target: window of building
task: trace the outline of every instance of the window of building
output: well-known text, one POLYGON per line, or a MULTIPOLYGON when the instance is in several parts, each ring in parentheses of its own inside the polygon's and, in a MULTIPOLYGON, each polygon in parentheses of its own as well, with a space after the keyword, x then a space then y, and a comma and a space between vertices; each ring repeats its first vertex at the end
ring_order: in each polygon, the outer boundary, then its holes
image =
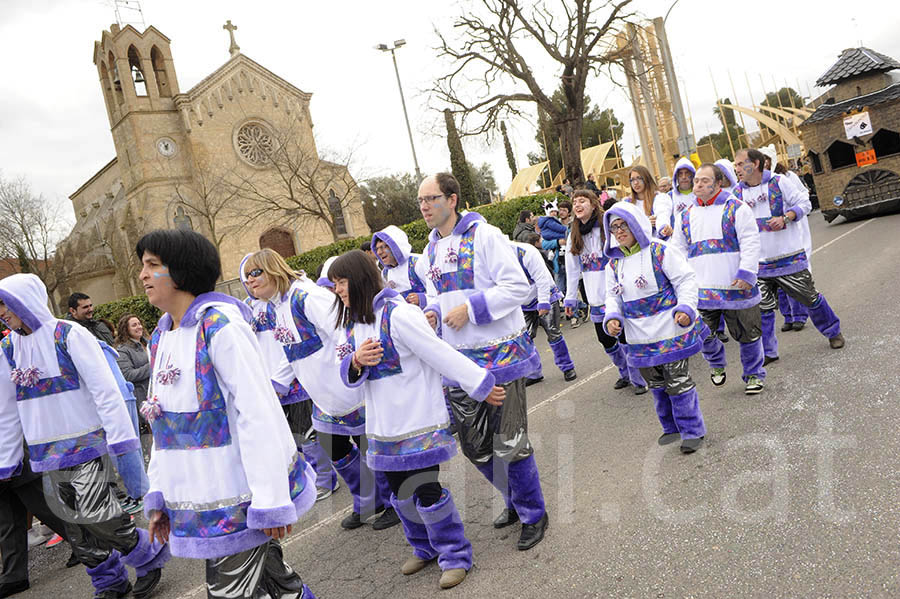
POLYGON ((249 121, 241 126, 236 132, 234 138, 235 149, 241 158, 254 167, 263 167, 268 163, 275 149, 275 142, 269 128, 261 122, 255 121, 249 121))
POLYGON ((264 232, 259 239, 259 245, 260 249, 269 248, 277 252, 283 257, 287 258, 297 254, 293 238, 290 232, 279 228, 273 228, 264 232))
POLYGON ((900 153, 900 134, 894 131, 887 129, 880 129, 873 137, 871 141, 876 157, 880 158, 894 154, 900 153))
POLYGON ((134 85, 136 96, 147 96, 146 80, 142 71, 140 56, 136 48, 133 45, 129 47, 127 56, 129 64, 129 69, 134 85))
POLYGON ((823 169, 821 159, 817 152, 809 151, 808 154, 808 158, 810 162, 813 173, 818 174, 823 173, 823 169))
POLYGON ((164 59, 159 49, 154 45, 151 50, 151 62, 157 84, 158 92, 160 97, 171 97, 172 94, 165 67, 164 59))
POLYGON ((856 162, 855 151, 853 146, 845 142, 836 140, 826 151, 832 171, 851 166, 856 166, 856 162))

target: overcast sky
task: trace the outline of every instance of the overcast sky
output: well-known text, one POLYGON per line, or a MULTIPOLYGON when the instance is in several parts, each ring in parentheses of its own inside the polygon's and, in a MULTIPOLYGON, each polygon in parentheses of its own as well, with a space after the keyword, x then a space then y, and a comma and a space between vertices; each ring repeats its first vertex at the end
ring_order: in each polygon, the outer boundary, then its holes
MULTIPOLYGON (((430 0, 334 0, 327 2, 304 0, 142 0, 143 18, 170 38, 180 88, 183 93, 228 60, 228 33, 221 28, 227 18, 239 27, 235 34, 242 53, 313 96, 311 107, 318 147, 339 150, 358 144, 358 177, 414 171, 390 55, 374 50, 373 45, 402 38, 408 42, 397 54, 421 170, 426 174, 450 167, 442 120, 427 108, 427 90, 444 69, 436 57, 433 26, 449 33, 452 17, 472 4, 430 0)), ((115 19, 113 0, 0 0, 0 140, 0 169, 5 177, 24 175, 36 191, 50 198, 65 199, 115 155, 92 54, 93 44, 115 19)), ((730 69, 740 104, 750 105, 747 80, 757 103, 765 91, 787 84, 818 96, 814 83, 844 49, 862 44, 900 60, 900 37, 895 33, 900 11, 896 0, 819 1, 814 3, 779 0, 678 0, 667 21, 667 32, 683 94, 687 95, 697 138, 721 128, 711 111, 716 101, 709 71, 716 73, 719 96, 733 96, 727 73, 730 69)), ((625 125, 625 157, 632 156, 636 139, 631 106, 624 92, 601 78, 590 80, 587 91, 596 105, 612 108, 625 125)), ((464 140, 468 159, 474 164, 491 163, 502 192, 512 179, 499 138, 490 147, 481 139, 464 140)), ((510 122, 510 135, 519 166, 527 165, 526 154, 537 150, 532 122, 510 122)), ((648 17, 664 16, 673 0, 636 0, 635 7, 648 17)), ((555 88, 558 72, 541 59, 534 66, 542 81, 555 88)), ((123 21, 135 20, 136 15, 125 11, 123 21)))

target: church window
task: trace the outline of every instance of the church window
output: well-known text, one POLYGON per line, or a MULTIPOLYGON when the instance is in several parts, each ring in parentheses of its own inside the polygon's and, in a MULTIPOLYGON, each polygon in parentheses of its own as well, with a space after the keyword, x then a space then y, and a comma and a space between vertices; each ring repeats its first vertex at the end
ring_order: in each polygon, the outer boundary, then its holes
POLYGON ((835 170, 851 166, 856 166, 856 161, 854 147, 848 143, 836 140, 826 151, 830 164, 832 170, 835 170))
POLYGON ((290 232, 279 228, 273 228, 264 232, 259 239, 259 245, 260 249, 269 248, 275 251, 283 257, 287 258, 297 254, 293 238, 290 232))
POLYGON ((348 233, 342 206, 340 201, 333 190, 329 190, 328 206, 333 218, 335 233, 339 236, 346 236, 348 233))
POLYGON ((169 84, 163 56, 159 49, 154 45, 151 50, 151 62, 157 85, 159 97, 172 97, 171 89, 169 84))
POLYGON ((111 51, 108 56, 111 72, 112 84, 116 98, 117 105, 120 105, 124 103, 124 97, 118 69, 118 63, 111 51))
POLYGON ((235 144, 237 152, 245 161, 254 166, 260 167, 268 163, 275 148, 275 143, 269 129, 260 122, 247 122, 239 128, 235 136, 235 144))
POLYGON ((134 83, 135 92, 137 96, 147 96, 146 80, 142 71, 141 63, 139 54, 134 46, 129 46, 128 53, 129 71, 134 83))

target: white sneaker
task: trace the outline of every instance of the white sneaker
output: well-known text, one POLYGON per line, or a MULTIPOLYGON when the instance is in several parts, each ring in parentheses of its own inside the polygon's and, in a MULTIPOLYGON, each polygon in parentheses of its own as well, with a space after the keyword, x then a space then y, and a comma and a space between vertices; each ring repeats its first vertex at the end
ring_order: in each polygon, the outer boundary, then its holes
POLYGON ((28 542, 28 547, 31 548, 41 545, 47 542, 53 535, 52 530, 46 534, 39 529, 48 527, 44 526, 34 526, 32 529, 28 530, 27 538, 28 542))

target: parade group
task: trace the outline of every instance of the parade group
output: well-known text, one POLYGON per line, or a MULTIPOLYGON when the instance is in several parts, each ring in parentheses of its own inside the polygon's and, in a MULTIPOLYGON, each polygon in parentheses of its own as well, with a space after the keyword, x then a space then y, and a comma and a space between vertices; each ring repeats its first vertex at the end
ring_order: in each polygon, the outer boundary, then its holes
MULTIPOLYGON (((313 598, 313 593, 284 559, 279 542, 305 512, 344 483, 353 497, 352 511, 340 524, 347 529, 401 525, 412 554, 397 566, 409 576, 437 561, 440 589, 460 585, 473 565, 473 552, 451 492, 440 483, 439 465, 461 452, 503 496, 506 507, 492 523, 497 528, 521 524, 516 548, 527 551, 543 540, 549 521, 527 424, 526 386, 543 378, 536 334, 543 327, 556 365, 568 382, 577 377, 559 322, 584 310, 620 376, 613 387, 651 393, 661 427, 660 446, 678 442, 684 455, 699 450, 707 433, 688 357, 701 353, 714 386, 726 385, 725 330, 740 345, 741 375, 746 395, 762 393, 768 364, 778 359, 775 312, 780 300, 791 330, 808 317, 834 350, 844 346, 839 320, 815 286, 810 270, 809 194, 796 175, 779 166, 774 154, 746 148, 729 161, 698 165, 679 159, 666 194, 643 165, 629 170, 630 197, 617 201, 587 188, 571 189, 571 224, 561 224, 556 203, 547 203, 543 229, 564 226, 554 250, 564 265, 564 293, 548 268, 546 240, 531 227, 517 228, 515 242, 475 212, 464 212, 458 181, 446 172, 424 178, 418 190, 418 206, 431 232, 423 254, 414 254, 404 231, 393 225, 373 235, 370 255, 359 249, 328 259, 317 279, 293 270, 274 250, 262 249, 244 257, 239 274, 249 296, 244 302, 213 291, 222 274, 218 253, 208 239, 188 230, 158 230, 145 235, 135 247, 147 300, 164 313, 149 340, 142 341, 139 318, 127 314, 119 331, 137 330, 136 343, 148 360, 149 386, 138 404, 153 437, 146 471, 137 415, 125 407, 135 385, 124 377, 115 351, 78 323, 51 315, 45 285, 33 274, 14 274, 0 281, 0 317, 11 331, 3 340, 0 361, 0 477, 6 495, 17 489, 22 508, 55 525, 91 578, 96 598, 151 597, 171 556, 205 559, 208 598, 313 598), (149 527, 138 529, 115 496, 116 473, 131 500, 142 500, 149 527), (125 566, 136 570, 133 585, 125 566)), ((28 588, 27 570, 3 546, 2 598, 28 588)))

